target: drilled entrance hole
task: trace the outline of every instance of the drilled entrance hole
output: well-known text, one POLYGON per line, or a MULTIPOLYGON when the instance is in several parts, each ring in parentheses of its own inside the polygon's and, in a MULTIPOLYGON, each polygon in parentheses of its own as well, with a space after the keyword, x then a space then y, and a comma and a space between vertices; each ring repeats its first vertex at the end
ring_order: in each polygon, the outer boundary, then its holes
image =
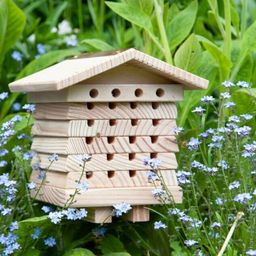
POLYGON ((138 119, 131 119, 131 124, 132 126, 136 126, 138 123, 138 119))
POLYGON ((110 127, 111 126, 115 126, 117 124, 117 120, 115 119, 110 119, 109 122, 110 127))
POLYGON ((114 142, 115 138, 114 136, 108 136, 107 139, 108 144, 112 144, 114 142))
POLYGON ((99 94, 97 89, 91 89, 89 93, 89 94, 91 98, 96 98, 98 95, 99 94))
POLYGON ((129 136, 129 142, 130 144, 134 144, 136 141, 136 136, 129 136))
POLYGON ((86 174, 86 178, 88 179, 92 178, 93 174, 93 172, 92 171, 88 171, 84 174, 86 174))
POLYGON ((157 109, 160 105, 160 103, 158 102, 152 102, 152 107, 153 109, 157 109))
POLYGON ((150 136, 151 140, 151 143, 156 143, 158 139, 158 136, 150 136))
POLYGON ((88 120, 87 121, 87 125, 90 127, 94 125, 94 120, 92 119, 88 120))
POLYGON ((160 120, 158 119, 152 119, 152 122, 153 126, 157 126, 160 122, 160 120))
POLYGON ((88 104, 87 102, 87 109, 91 110, 92 109, 94 108, 94 104, 89 102, 88 104))
POLYGON ((85 141, 86 139, 86 144, 91 144, 93 141, 93 137, 86 137, 85 141))
POLYGON ((113 97, 117 97, 120 96, 121 93, 119 89, 116 88, 111 91, 113 92, 111 92, 113 97))
POLYGON ((112 102, 111 101, 108 105, 109 109, 115 109, 116 107, 116 103, 112 102))
POLYGON ((137 108, 137 105, 139 105, 135 102, 131 102, 130 105, 131 109, 133 109, 137 108))
POLYGON ((129 170, 129 176, 132 177, 136 176, 136 170, 129 170))
POLYGON ((115 171, 109 171, 107 172, 108 178, 110 178, 114 177, 115 173, 115 171))
POLYGON ((130 161, 135 159, 136 157, 136 153, 129 153, 128 156, 129 154, 129 159, 130 161))
POLYGON ((107 160, 109 161, 113 160, 114 156, 114 154, 107 154, 107 160))
POLYGON ((159 97, 160 97, 164 96, 165 92, 162 88, 158 88, 156 91, 156 95, 159 97))
POLYGON ((143 90, 139 88, 134 91, 136 92, 134 92, 136 97, 141 97, 143 94, 143 90))
POLYGON ((159 153, 150 153, 150 157, 151 159, 156 158, 157 158, 157 154, 159 153))

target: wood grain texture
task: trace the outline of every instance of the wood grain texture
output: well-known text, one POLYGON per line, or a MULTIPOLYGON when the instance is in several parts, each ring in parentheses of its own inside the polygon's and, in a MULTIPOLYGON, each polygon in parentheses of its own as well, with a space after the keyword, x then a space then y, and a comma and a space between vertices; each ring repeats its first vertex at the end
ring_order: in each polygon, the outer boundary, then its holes
MULTIPOLYGON (((145 170, 145 167, 143 163, 143 159, 150 157, 150 154, 142 153, 138 153, 133 160, 129 160, 129 154, 115 154, 112 160, 107 160, 107 154, 102 154, 94 155, 90 161, 85 164, 85 171, 113 171, 136 170, 145 170)), ((62 156, 60 155, 58 161, 54 162, 50 165, 47 154, 37 154, 37 156, 33 159, 32 163, 39 163, 42 169, 48 168, 53 171, 70 172, 82 172, 82 162, 77 155, 62 156)), ((177 169, 177 164, 176 157, 174 153, 157 153, 157 158, 161 160, 160 169, 177 169)))
MULTIPOLYGON (((139 187, 141 186, 146 187, 150 187, 154 188, 155 184, 160 186, 160 181, 156 181, 153 183, 148 181, 147 174, 148 170, 134 170, 130 171, 119 171, 111 172, 111 178, 107 171, 101 171, 87 172, 82 176, 81 182, 86 182, 89 188, 107 188, 134 187, 139 187), (131 178, 131 174, 133 175, 131 178)), ((66 173, 54 171, 48 171, 44 183, 53 187, 72 189, 76 187, 81 174, 80 172, 74 172, 66 173)), ((175 170, 159 170, 167 186, 178 186, 175 170)), ((38 171, 33 171, 30 180, 37 184, 41 184, 42 180, 38 178, 38 171)))
POLYGON ((148 153, 155 152, 159 153, 174 152, 178 152, 178 148, 175 137, 171 136, 151 136, 143 137, 139 136, 121 137, 93 137, 79 138, 81 137, 73 138, 65 138, 43 137, 34 137, 32 145, 32 150, 43 153, 47 153, 52 154, 52 153, 63 154, 104 154, 127 153, 148 153))
POLYGON ((183 100, 183 93, 184 89, 182 85, 178 84, 122 84, 122 79, 120 76, 120 84, 86 84, 84 83, 73 86, 60 91, 48 92, 32 92, 28 94, 28 98, 29 102, 37 103, 76 102, 144 102, 175 102, 183 100))
MULTIPOLYGON (((160 202, 153 196, 152 192, 152 188, 148 187, 141 187, 137 188, 118 188, 120 189, 112 188, 90 189, 82 193, 75 196, 75 201, 71 207, 104 207, 111 206, 118 203, 124 202, 128 203, 132 205, 143 205, 160 204, 160 202)), ((36 199, 42 201, 50 203, 56 205, 60 206, 64 206, 66 202, 70 195, 74 193, 74 189, 64 189, 48 186, 50 185, 43 185, 41 191, 38 195, 36 199)), ((182 192, 180 187, 176 186, 171 186, 167 188, 171 193, 173 197, 174 202, 178 203, 182 203, 182 192)), ((34 197, 36 192, 32 190, 31 192, 31 196, 34 197)))
POLYGON ((9 85, 11 91, 29 92, 34 91, 51 91, 60 90, 85 80, 129 62, 132 65, 156 74, 172 81, 176 81, 179 83, 186 84, 185 88, 194 89, 198 89, 207 88, 208 81, 204 79, 166 63, 153 57, 133 49, 127 49, 129 50, 115 53, 117 54, 106 56, 100 56, 88 58, 77 58, 66 60, 40 71, 14 82, 9 85))
POLYGON ((111 223, 112 221, 112 214, 113 210, 112 207, 100 207, 96 208, 89 208, 87 209, 88 213, 86 218, 85 220, 89 222, 101 224, 107 223, 111 223))
POLYGON ((74 120, 70 121, 54 120, 36 120, 32 128, 32 134, 36 136, 63 137, 79 137, 110 136, 152 136, 157 135, 162 136, 164 135, 169 136, 174 135, 173 128, 176 127, 176 121, 172 119, 155 119, 151 120, 143 119, 133 119, 129 120, 115 119, 111 119, 109 120, 74 120))
POLYGON ((104 120, 115 119, 176 119, 177 115, 177 109, 175 103, 165 103, 153 104, 149 103, 109 103, 111 104, 103 103, 92 103, 88 104, 70 103, 51 103, 47 104, 41 103, 36 105, 36 110, 34 116, 37 119, 64 120, 77 120, 100 119, 104 120), (158 107, 155 110, 154 107, 158 107), (112 109, 111 107, 116 107, 112 109), (134 109, 131 107, 135 107, 134 109))
POLYGON ((135 222, 144 222, 149 221, 150 217, 150 214, 149 209, 148 209, 143 206, 132 206, 132 210, 130 210, 126 216, 124 216, 125 219, 134 223, 135 222))

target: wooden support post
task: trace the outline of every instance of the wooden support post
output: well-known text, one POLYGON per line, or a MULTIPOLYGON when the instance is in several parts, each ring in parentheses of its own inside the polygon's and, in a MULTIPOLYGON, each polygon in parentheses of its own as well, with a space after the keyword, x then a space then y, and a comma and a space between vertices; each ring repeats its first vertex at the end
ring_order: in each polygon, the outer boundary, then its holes
POLYGON ((111 223, 112 221, 112 208, 110 207, 100 207, 96 208, 88 208, 88 214, 86 218, 87 221, 89 222, 102 224, 105 223, 111 223))
POLYGON ((128 214, 126 218, 128 220, 132 222, 144 222, 149 221, 150 217, 150 215, 149 210, 144 207, 146 206, 132 206, 132 209, 128 214))

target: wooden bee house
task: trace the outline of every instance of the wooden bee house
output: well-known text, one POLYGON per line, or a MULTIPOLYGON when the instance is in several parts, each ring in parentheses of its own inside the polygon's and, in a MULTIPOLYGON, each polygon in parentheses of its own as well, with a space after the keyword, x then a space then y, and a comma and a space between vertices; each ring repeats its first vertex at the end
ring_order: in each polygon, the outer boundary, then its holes
MULTIPOLYGON (((145 221, 149 219, 148 210, 142 206, 160 203, 151 193, 155 186, 147 180, 146 173, 148 169, 143 163, 144 158, 157 158, 162 161, 159 171, 172 195, 174 201, 178 203, 182 201, 182 191, 178 185, 175 173, 177 166, 175 153, 179 150, 172 130, 176 125, 177 110, 175 103, 182 100, 184 89, 202 89, 207 88, 208 81, 136 50, 130 49, 124 51, 111 53, 102 56, 90 55, 67 60, 9 84, 12 92, 28 92, 29 102, 36 103, 35 122, 32 131, 34 137, 32 147, 37 153, 37 159, 42 168, 47 168, 49 164, 48 155, 55 153, 59 155, 59 160, 51 164, 41 191, 36 199, 57 205, 63 206, 75 189, 82 170, 81 161, 77 156, 83 154, 91 154, 93 159, 85 164, 85 174, 82 180, 88 183, 89 189, 76 195, 75 201, 71 207, 88 207, 94 209, 89 216, 93 222, 111 221, 112 204, 124 202, 131 204, 133 208, 128 217, 131 221, 145 221)), ((34 182, 39 183, 37 171, 33 171, 31 178, 34 182)))

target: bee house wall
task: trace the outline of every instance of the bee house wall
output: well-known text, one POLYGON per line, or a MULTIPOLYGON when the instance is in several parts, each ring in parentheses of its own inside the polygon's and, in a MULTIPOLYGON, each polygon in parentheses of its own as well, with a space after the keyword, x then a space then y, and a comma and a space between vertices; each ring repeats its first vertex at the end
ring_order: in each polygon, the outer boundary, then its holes
MULTIPOLYGON (((183 93, 185 88, 194 89, 207 87, 207 81, 132 49, 123 52, 101 57, 81 58, 64 61, 47 69, 13 83, 10 87, 16 91, 27 91, 30 102, 36 103, 35 122, 32 129, 33 139, 32 148, 37 154, 32 163, 39 163, 40 167, 44 169, 49 167, 41 192, 37 195, 37 199, 57 205, 63 206, 75 189, 83 168, 79 155, 84 154, 92 155, 91 160, 85 164, 84 175, 82 181, 87 181, 89 189, 76 195, 76 199, 71 207, 90 207, 97 210, 91 216, 93 222, 102 222, 106 216, 111 215, 111 205, 118 203, 125 202, 134 206, 128 218, 133 221, 144 221, 149 219, 149 212, 142 206, 161 203, 152 195, 152 190, 161 184, 149 182, 146 174, 149 168, 143 164, 143 158, 156 158, 162 160, 159 170, 175 202, 179 204, 182 200, 182 192, 177 182, 175 171, 177 164, 175 154, 179 150, 172 130, 176 125, 177 111, 176 102, 183 100, 183 93), (59 154, 59 160, 54 162, 49 166, 48 156, 54 153, 59 154)), ((30 179, 39 184, 38 171, 34 170, 30 179)))

